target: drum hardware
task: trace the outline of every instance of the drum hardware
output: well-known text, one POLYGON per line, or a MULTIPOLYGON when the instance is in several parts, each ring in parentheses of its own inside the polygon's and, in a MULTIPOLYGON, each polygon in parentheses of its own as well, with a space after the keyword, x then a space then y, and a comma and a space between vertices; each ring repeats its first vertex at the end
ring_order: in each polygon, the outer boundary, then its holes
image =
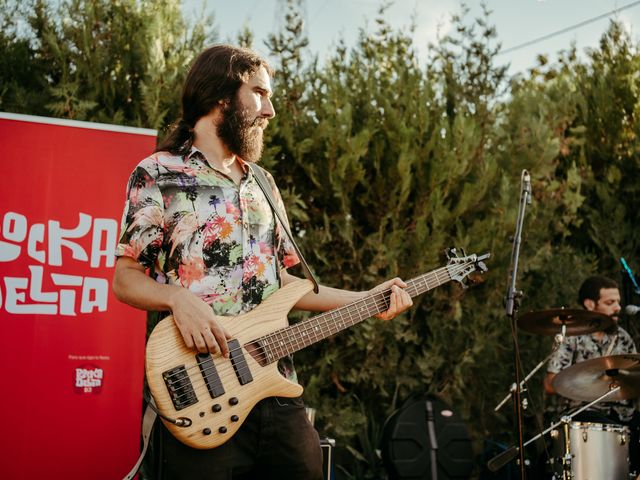
MULTIPOLYGON (((546 310, 530 312, 519 317, 518 322, 519 327, 530 333, 545 335, 555 335, 553 348, 550 354, 531 371, 520 384, 520 391, 524 392, 524 385, 539 369, 543 367, 568 336, 582 335, 604 330, 615 324, 613 318, 600 313, 586 310, 576 310, 561 308, 555 308, 546 310)), ((506 403, 516 390, 516 385, 514 382, 505 398, 494 408, 496 412, 506 403)))
MULTIPOLYGON (((596 476, 604 478, 626 478, 629 474, 628 465, 629 431, 627 427, 577 422, 571 419, 602 400, 615 401, 640 397, 640 354, 628 354, 601 357, 577 363, 559 372, 552 382, 557 393, 568 398, 585 402, 590 402, 570 415, 564 416, 559 421, 526 442, 519 441, 523 448, 547 434, 559 444, 560 450, 550 460, 551 465, 558 465, 562 480, 582 480, 596 476)), ((585 310, 572 310, 562 308, 528 313, 519 318, 518 325, 527 332, 544 335, 555 335, 554 346, 551 353, 530 372, 520 384, 520 391, 524 391, 526 381, 534 375, 549 359, 565 340, 567 336, 582 335, 606 330, 616 324, 613 318, 596 312, 585 310)), ((487 467, 494 473, 522 453, 519 447, 514 446, 489 460, 487 467)), ((495 409, 499 410, 517 390, 514 383, 509 393, 495 409)))
POLYGON ((565 435, 563 445, 563 449, 564 453, 561 459, 562 461, 562 468, 563 476, 567 480, 571 479, 572 465, 572 461, 573 457, 571 453, 570 434, 569 429, 570 423, 570 419, 563 418, 563 430, 565 435))
POLYGON ((627 480, 629 473, 629 445, 630 431, 628 427, 620 425, 594 423, 590 422, 573 421, 564 425, 562 438, 556 437, 551 449, 555 453, 550 460, 550 464, 554 470, 556 475, 561 475, 563 479, 583 480, 592 479, 627 480), (552 460, 556 459, 557 463, 552 460))
POLYGON ((519 327, 529 333, 545 335, 553 335, 557 334, 558 330, 565 326, 565 335, 571 336, 587 334, 605 330, 613 326, 615 322, 612 317, 594 311, 575 309, 556 308, 547 310, 529 312, 521 316, 518 321, 519 327))
MULTIPOLYGON (((525 391, 526 382, 542 368, 565 341, 567 336, 581 335, 606 329, 614 324, 613 318, 599 313, 585 310, 573 310, 561 308, 523 314, 516 323, 524 330, 530 333, 546 335, 554 335, 554 345, 550 354, 537 365, 520 383, 520 388, 516 389, 516 383, 512 384, 509 392, 501 402, 495 407, 494 411, 498 411, 512 396, 516 402, 520 397, 519 393, 525 391)), ((488 468, 492 471, 498 470, 521 452, 517 446, 512 448, 493 458, 488 464, 488 468)), ((562 458, 563 470, 571 470, 571 459, 570 446, 567 442, 565 446, 565 453, 562 458)), ((527 442, 522 444, 522 448, 536 440, 562 423, 560 422, 527 442)), ((521 400, 522 409, 526 409, 526 402, 521 400)), ((602 398, 612 394, 608 391, 602 398)))
MULTIPOLYGON (((597 398, 569 415, 565 415, 557 422, 553 424, 542 432, 523 443, 523 447, 527 446, 554 430, 562 424, 564 428, 568 428, 572 418, 606 398, 607 397, 617 395, 622 387, 617 386, 597 398)), ((513 446, 492 458, 487 464, 488 469, 492 472, 496 472, 516 457, 520 453, 518 447, 513 446)), ((565 445, 565 454, 563 457, 563 463, 566 465, 571 463, 571 457, 568 445, 565 445)), ((564 477, 568 479, 572 477, 564 477)))
MULTIPOLYGON (((561 327, 561 333, 557 333, 554 338, 554 345, 550 354, 538 364, 536 366, 529 374, 527 374, 520 384, 520 391, 524 393, 526 383, 539 369, 543 367, 566 339, 566 325, 562 324, 561 327)), ((509 392, 503 399, 493 410, 497 412, 513 395, 517 385, 513 383, 510 388, 509 392)), ((526 399, 522 400, 524 409, 526 409, 526 399)))
MULTIPOLYGON (((630 433, 628 427, 588 422, 567 422, 564 416, 565 425, 563 429, 564 437, 561 454, 556 458, 562 462, 561 474, 563 479, 582 480, 588 478, 627 478, 629 474, 629 443, 630 433)), ((595 403, 607 395, 609 401, 617 401, 638 398, 640 394, 640 354, 623 354, 594 358, 577 363, 559 372, 553 380, 553 388, 562 396, 579 401, 590 401, 596 398, 595 403)), ((572 417, 589 407, 593 402, 571 415, 572 417)), ((559 433, 551 438, 558 439, 559 433)))
POLYGON ((553 380, 553 387, 562 396, 579 401, 590 401, 605 392, 610 392, 612 388, 617 388, 617 395, 609 399, 613 401, 632 399, 640 397, 640 354, 622 354, 610 356, 594 358, 577 363, 559 372, 553 380))

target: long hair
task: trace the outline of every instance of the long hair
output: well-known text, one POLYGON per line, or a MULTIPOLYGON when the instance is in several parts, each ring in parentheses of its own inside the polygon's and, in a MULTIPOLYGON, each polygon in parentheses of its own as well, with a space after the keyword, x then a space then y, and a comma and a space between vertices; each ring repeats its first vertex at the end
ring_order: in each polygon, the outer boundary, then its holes
POLYGON ((193 129, 199 118, 208 114, 221 101, 227 101, 233 99, 239 87, 263 66, 272 77, 273 71, 266 60, 251 50, 224 44, 217 44, 203 51, 196 59, 191 67, 183 86, 181 118, 172 124, 167 135, 158 145, 155 151, 167 151, 177 155, 185 155, 190 151, 194 138, 193 129))

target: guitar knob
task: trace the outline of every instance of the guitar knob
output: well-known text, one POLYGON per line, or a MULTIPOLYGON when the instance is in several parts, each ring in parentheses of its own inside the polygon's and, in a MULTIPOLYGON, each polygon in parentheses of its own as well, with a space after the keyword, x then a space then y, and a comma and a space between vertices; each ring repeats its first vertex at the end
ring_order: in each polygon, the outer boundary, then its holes
POLYGON ((232 405, 236 405, 240 402, 239 401, 237 397, 231 397, 229 400, 229 404, 232 405))
POLYGON ((210 435, 211 433, 211 429, 209 428, 205 428, 202 433, 205 435, 210 435))
POLYGON ((223 434, 227 432, 227 428, 223 426, 219 428, 219 433, 222 433, 223 434))
POLYGON ((232 422, 236 422, 240 420, 239 419, 238 415, 232 415, 230 418, 230 419, 232 422))
POLYGON ((212 411, 218 413, 216 412, 220 412, 222 409, 222 408, 220 404, 214 404, 212 407, 212 411))

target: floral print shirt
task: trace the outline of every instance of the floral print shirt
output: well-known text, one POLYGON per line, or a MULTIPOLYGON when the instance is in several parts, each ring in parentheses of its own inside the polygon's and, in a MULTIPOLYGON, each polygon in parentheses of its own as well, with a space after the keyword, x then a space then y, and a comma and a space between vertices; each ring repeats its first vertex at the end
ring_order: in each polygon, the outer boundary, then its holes
MULTIPOLYGON (((282 230, 251 171, 243 161, 239 160, 245 173, 239 185, 222 173, 210 166, 202 153, 193 146, 189 155, 183 157, 164 152, 158 152, 141 161, 130 176, 126 194, 127 198, 122 220, 120 240, 116 250, 116 256, 129 256, 151 270, 156 281, 181 286, 190 290, 211 306, 215 314, 227 316, 240 314, 251 310, 280 287, 280 268, 287 268, 297 264, 299 260, 289 240, 282 230)), ((273 178, 267 173, 276 200, 283 213, 284 207, 273 178)), ((286 369, 286 376, 293 374, 292 369, 286 369)))
MULTIPOLYGON (((572 365, 589 359, 612 355, 636 353, 636 347, 630 335, 620 327, 613 333, 606 333, 600 342, 590 334, 566 337, 565 341, 551 357, 547 367, 547 372, 557 373, 572 365)), ((629 421, 633 413, 632 403, 626 400, 618 402, 601 402, 591 407, 606 414, 606 410, 612 408, 618 415, 622 421, 629 421)), ((567 400, 562 405, 566 408, 581 406, 585 403, 567 400)))

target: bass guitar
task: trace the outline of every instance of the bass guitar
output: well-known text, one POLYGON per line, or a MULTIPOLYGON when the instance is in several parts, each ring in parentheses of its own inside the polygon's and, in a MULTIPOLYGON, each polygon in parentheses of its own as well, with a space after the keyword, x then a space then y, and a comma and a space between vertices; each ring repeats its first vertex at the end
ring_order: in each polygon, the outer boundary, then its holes
MULTIPOLYGON (((146 371, 147 381, 161 419, 176 438, 188 446, 199 449, 215 448, 229 440, 240 427, 254 406, 262 399, 273 396, 296 397, 302 395, 303 387, 284 378, 277 369, 277 360, 335 334, 388 309, 390 289, 373 294, 347 305, 321 314, 289 326, 286 315, 300 298, 310 292, 313 287, 309 280, 299 280, 283 287, 250 312, 235 317, 221 317, 221 323, 233 337, 228 343, 231 357, 226 358, 218 354, 202 354, 186 347, 172 316, 168 316, 159 322, 149 337, 146 352, 146 371)), ((447 265, 407 281, 406 291, 414 297, 450 281, 462 282, 470 273, 487 271, 483 262, 490 254, 459 256, 451 248, 447 265)))

